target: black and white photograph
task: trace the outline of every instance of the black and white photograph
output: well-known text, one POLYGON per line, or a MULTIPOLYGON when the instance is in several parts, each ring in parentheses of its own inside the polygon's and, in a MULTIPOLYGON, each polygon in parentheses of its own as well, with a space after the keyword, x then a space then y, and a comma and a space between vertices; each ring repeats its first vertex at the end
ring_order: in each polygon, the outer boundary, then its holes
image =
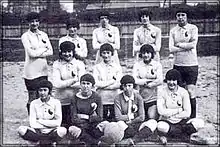
POLYGON ((1 24, 0 57, 1 61, 0 111, 0 146, 67 147, 116 147, 163 146, 172 147, 181 146, 185 147, 208 146, 216 147, 220 145, 220 133, 219 110, 220 105, 219 92, 219 86, 220 24, 219 0, 123 0, 118 1, 114 0, 1 0, 1 14, 0 18, 1 24))

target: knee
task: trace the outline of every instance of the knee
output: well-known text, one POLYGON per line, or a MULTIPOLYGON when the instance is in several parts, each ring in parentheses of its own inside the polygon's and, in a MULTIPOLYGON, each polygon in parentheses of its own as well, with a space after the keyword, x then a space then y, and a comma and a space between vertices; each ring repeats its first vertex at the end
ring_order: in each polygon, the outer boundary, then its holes
POLYGON ((22 136, 24 136, 27 131, 28 127, 26 126, 20 126, 17 130, 19 135, 22 136))
POLYGON ((205 124, 204 120, 199 118, 194 118, 189 120, 192 124, 196 130, 198 130, 204 128, 205 124))
POLYGON ((63 138, 67 133, 67 129, 64 127, 58 127, 57 129, 57 133, 59 137, 63 138))
POLYGON ((157 123, 157 127, 158 131, 160 131, 164 133, 167 133, 168 132, 170 127, 169 124, 163 121, 161 121, 157 123))
POLYGON ((70 126, 68 130, 71 136, 76 137, 74 138, 78 138, 80 135, 82 131, 81 129, 75 126, 70 126))
POLYGON ((194 98, 195 96, 195 94, 196 86, 192 84, 191 85, 187 85, 187 89, 191 98, 194 98))
POLYGON ((149 129, 153 132, 156 130, 157 126, 157 121, 153 119, 151 119, 141 124, 142 127, 141 126, 139 130, 141 130, 141 129, 146 126, 146 127, 151 128, 149 129))

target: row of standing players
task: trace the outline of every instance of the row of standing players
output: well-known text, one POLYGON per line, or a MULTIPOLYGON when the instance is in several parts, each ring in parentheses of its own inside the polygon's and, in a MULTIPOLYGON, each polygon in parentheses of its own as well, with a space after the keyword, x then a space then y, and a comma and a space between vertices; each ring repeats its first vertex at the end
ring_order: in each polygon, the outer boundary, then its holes
MULTIPOLYGON (((163 118, 169 118, 167 122, 159 123, 166 132, 172 130, 173 126, 183 123, 186 124, 186 120, 191 114, 190 118, 196 118, 196 108, 195 89, 198 73, 198 67, 196 51, 196 46, 198 39, 198 30, 196 26, 187 22, 187 13, 184 9, 180 9, 176 14, 178 25, 171 29, 169 41, 169 50, 175 55, 174 68, 179 71, 185 84, 183 87, 187 89, 187 94, 180 92, 182 88, 178 88, 179 82, 176 76, 166 80, 178 81, 178 84, 172 83, 171 86, 176 87, 171 93, 167 92, 167 96, 164 92, 160 92, 163 83, 162 66, 160 62, 159 53, 161 45, 161 30, 150 23, 150 13, 145 10, 141 11, 140 18, 142 25, 134 31, 133 50, 133 54, 136 58, 136 62, 133 67, 132 75, 134 78, 136 89, 143 99, 144 112, 146 113, 146 120, 159 120, 159 115, 167 116, 163 118), (188 93, 190 103, 185 98, 188 93), (158 103, 162 103, 163 107, 159 108, 158 103), (160 98, 164 98, 163 102, 158 102, 160 98), (171 107, 170 109, 164 110, 167 107, 171 107), (178 117, 173 119, 173 115, 178 117), (190 115, 189 112, 189 105, 190 107, 190 115)), ((120 119, 117 117, 118 111, 113 105, 117 95, 121 92, 120 87, 120 80, 123 76, 121 67, 119 61, 117 51, 120 47, 120 38, 118 28, 109 24, 109 15, 106 11, 99 15, 100 21, 100 26, 93 31, 93 37, 92 41, 93 47, 97 52, 95 64, 93 68, 93 75, 95 83, 93 90, 96 91, 101 98, 101 102, 103 105, 103 119, 110 121, 117 120, 122 120, 129 124, 135 120, 133 116, 128 112, 129 108, 122 109, 129 101, 124 102, 118 109, 121 113, 120 119)), ((60 100, 62 107, 62 123, 68 126, 72 125, 70 104, 74 104, 75 108, 80 108, 75 111, 83 111, 76 116, 88 120, 88 109, 90 105, 86 105, 81 102, 77 102, 71 103, 73 97, 79 97, 79 99, 83 99, 79 93, 82 93, 80 79, 85 73, 85 65, 83 61, 87 54, 87 50, 86 41, 77 35, 79 28, 79 22, 76 20, 70 20, 67 24, 67 35, 59 39, 59 59, 53 63, 53 72, 52 76, 55 89, 55 98, 60 100), (82 105, 80 107, 76 104, 82 105)), ((27 88, 29 97, 27 107, 29 112, 30 103, 37 98, 37 82, 48 78, 46 57, 53 54, 52 47, 48 38, 47 34, 38 29, 39 23, 39 15, 36 13, 30 13, 27 18, 29 22, 30 29, 22 35, 22 42, 24 46, 26 58, 25 63, 24 76, 25 84, 27 88)), ((130 96, 123 95, 125 99, 134 99, 134 95, 130 96)), ((139 104, 137 110, 141 110, 139 104)), ((51 110, 45 106, 45 109, 51 110)), ((37 117, 43 117, 42 115, 37 117)))

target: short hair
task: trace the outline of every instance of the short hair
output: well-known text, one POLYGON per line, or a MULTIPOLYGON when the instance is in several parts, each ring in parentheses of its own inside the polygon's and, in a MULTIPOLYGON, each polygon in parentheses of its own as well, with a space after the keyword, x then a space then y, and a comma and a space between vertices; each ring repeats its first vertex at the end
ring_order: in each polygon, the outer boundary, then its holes
POLYGON ((35 19, 36 19, 40 20, 40 16, 39 13, 35 12, 31 12, 27 14, 26 19, 29 23, 31 21, 35 19))
POLYGON ((121 79, 120 81, 121 85, 120 86, 120 90, 123 90, 123 85, 125 85, 129 83, 132 83, 134 88, 136 87, 135 80, 133 77, 134 76, 128 75, 124 75, 121 79))
POLYGON ((138 14, 139 21, 141 21, 141 17, 144 15, 149 16, 150 20, 151 18, 152 12, 148 9, 144 8, 146 9, 141 9, 138 14))
POLYGON ((62 52, 71 51, 73 52, 73 57, 75 57, 75 44, 73 42, 67 41, 65 41, 61 43, 59 47, 60 48, 59 51, 59 55, 61 59, 62 57, 61 56, 62 52))
POLYGON ((67 30, 72 27, 77 27, 75 28, 80 29, 80 23, 78 19, 69 19, 66 23, 66 28, 67 30))
POLYGON ((145 44, 141 46, 140 51, 139 57, 142 58, 142 54, 147 53, 145 52, 150 53, 152 54, 152 59, 153 59, 155 55, 155 51, 152 45, 148 44, 145 44))
POLYGON ((95 81, 94 77, 90 74, 87 73, 87 74, 82 75, 80 79, 80 83, 83 81, 87 81, 91 83, 92 83, 93 87, 95 85, 95 81))
POLYGON ((110 13, 106 10, 103 10, 99 12, 98 16, 99 20, 101 16, 107 16, 109 18, 110 17, 110 13))
POLYGON ((182 4, 178 5, 178 7, 176 7, 175 15, 176 14, 181 12, 182 13, 186 13, 188 15, 191 10, 189 9, 191 9, 190 6, 189 6, 185 4, 182 4))
MULTIPOLYGON (((51 82, 47 80, 43 80, 39 81, 39 83, 37 85, 37 90, 41 89, 39 88, 47 87, 49 90, 49 94, 51 94, 53 86, 51 82)), ((39 95, 38 94, 38 96, 39 96, 39 95)))
POLYGON ((177 84, 180 86, 182 86, 183 85, 181 73, 177 70, 175 69, 171 69, 168 71, 167 72, 165 76, 164 82, 167 82, 167 80, 177 80, 177 84))
POLYGON ((103 43, 105 44, 101 45, 100 50, 100 55, 101 57, 101 53, 104 51, 111 51, 112 55, 114 55, 114 49, 112 45, 108 43, 103 43))

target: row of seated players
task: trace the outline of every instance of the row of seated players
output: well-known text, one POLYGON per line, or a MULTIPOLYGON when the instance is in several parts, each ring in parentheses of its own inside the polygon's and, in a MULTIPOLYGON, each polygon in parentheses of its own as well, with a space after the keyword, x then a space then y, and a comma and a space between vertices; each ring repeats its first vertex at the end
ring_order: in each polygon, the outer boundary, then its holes
POLYGON ((103 119, 103 104, 101 96, 94 90, 94 85, 96 84, 95 79, 91 74, 85 74, 80 77, 80 90, 70 100, 71 113, 70 114, 69 126, 61 125, 62 119, 62 110, 60 101, 54 98, 51 94, 53 86, 51 82, 44 80, 40 81, 38 85, 38 99, 32 101, 30 107, 30 127, 26 126, 21 126, 17 129, 20 135, 23 139, 34 141, 40 141, 44 143, 55 143, 62 139, 67 133, 70 135, 72 140, 76 143, 76 139, 80 141, 79 143, 83 143, 87 145, 110 145, 118 143, 124 139, 130 138, 129 144, 135 144, 154 135, 156 131, 163 143, 167 143, 166 136, 174 137, 187 136, 188 140, 191 134, 196 132, 204 126, 203 120, 196 118, 190 119, 191 109, 188 91, 181 87, 181 75, 177 70, 171 69, 166 73, 164 86, 158 87, 157 109, 159 113, 160 117, 158 120, 154 119, 149 119, 145 120, 144 100, 137 90, 135 89, 136 83, 132 75, 124 75, 120 80, 120 93, 116 95, 113 104, 115 116, 115 120, 110 122, 103 119))

